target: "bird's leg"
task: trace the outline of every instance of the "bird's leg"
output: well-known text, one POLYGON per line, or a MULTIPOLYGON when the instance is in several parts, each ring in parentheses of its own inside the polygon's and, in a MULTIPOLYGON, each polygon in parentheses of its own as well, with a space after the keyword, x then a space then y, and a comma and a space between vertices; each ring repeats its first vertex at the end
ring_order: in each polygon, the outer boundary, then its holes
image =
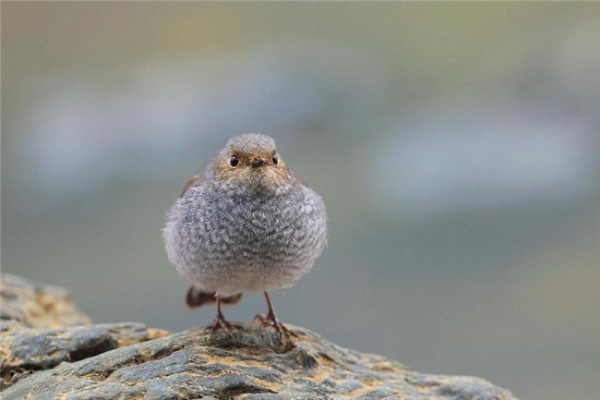
POLYGON ((217 315, 213 323, 204 330, 210 330, 214 332, 215 331, 222 328, 227 332, 231 327, 241 328, 241 326, 232 324, 226 320, 224 315, 221 309, 221 302, 222 302, 221 298, 217 296, 217 315))
POLYGON ((272 325, 280 335, 284 333, 287 335, 291 335, 297 337, 299 336, 289 329, 282 323, 278 319, 275 313, 269 296, 267 291, 264 292, 265 297, 268 307, 268 312, 266 315, 262 314, 257 315, 255 318, 260 320, 263 327, 264 326, 272 325))

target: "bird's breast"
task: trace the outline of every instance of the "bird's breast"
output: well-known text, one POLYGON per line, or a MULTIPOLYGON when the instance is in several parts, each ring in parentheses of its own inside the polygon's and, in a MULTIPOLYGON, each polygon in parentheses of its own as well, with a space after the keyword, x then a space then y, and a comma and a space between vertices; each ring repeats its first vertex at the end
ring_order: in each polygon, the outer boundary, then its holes
POLYGON ((265 191, 261 193, 217 188, 206 182, 198 187, 192 188, 171 208, 163 234, 169 259, 176 265, 179 272, 199 287, 223 293, 231 293, 289 287, 311 268, 316 258, 321 254, 326 242, 326 218, 324 205, 316 193, 301 185, 275 193, 265 191))
POLYGON ((313 253, 322 247, 320 242, 324 241, 325 220, 324 211, 320 198, 307 197, 302 188, 282 190, 278 194, 271 191, 238 191, 226 187, 217 189, 196 191, 187 202, 187 208, 182 226, 186 236, 193 238, 190 244, 199 258, 235 262, 294 263, 314 258, 313 253))

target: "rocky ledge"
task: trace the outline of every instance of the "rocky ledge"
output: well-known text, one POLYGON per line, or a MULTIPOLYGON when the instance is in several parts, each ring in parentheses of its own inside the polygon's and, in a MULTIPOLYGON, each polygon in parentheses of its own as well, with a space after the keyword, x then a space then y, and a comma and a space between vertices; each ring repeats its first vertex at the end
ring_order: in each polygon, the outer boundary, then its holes
POLYGON ((2 311, 0 343, 2 399, 200 399, 374 399, 515 400, 511 393, 480 378, 432 375, 415 372, 397 362, 381 356, 361 353, 340 347, 305 329, 288 325, 299 336, 281 339, 274 329, 259 327, 251 323, 227 332, 209 333, 196 329, 174 334, 135 323, 105 324, 91 325, 88 318, 77 310, 64 289, 32 283, 20 278, 4 274, 1 281, 2 311), (45 316, 41 309, 51 314, 45 316), (44 320, 49 326, 41 326, 44 320))

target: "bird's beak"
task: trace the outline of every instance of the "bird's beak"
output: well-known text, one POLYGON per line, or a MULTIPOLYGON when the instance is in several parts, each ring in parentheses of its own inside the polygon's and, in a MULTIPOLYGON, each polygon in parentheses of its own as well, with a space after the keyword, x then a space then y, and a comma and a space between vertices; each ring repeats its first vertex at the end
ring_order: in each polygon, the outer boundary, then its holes
POLYGON ((251 161, 251 165, 254 169, 255 168, 259 167, 265 164, 265 159, 261 157, 256 157, 251 161))

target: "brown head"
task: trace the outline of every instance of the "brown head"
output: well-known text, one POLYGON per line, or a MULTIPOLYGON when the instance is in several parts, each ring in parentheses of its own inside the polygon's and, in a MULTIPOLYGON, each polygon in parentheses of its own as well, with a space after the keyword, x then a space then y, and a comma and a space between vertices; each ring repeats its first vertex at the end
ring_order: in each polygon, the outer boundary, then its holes
POLYGON ((242 184, 259 184, 264 187, 277 188, 280 184, 290 183, 292 178, 288 168, 277 152, 275 141, 268 136, 260 134, 250 133, 240 135, 232 138, 228 141, 225 147, 219 154, 214 164, 214 174, 215 178, 223 181, 233 179, 238 180, 242 184))

